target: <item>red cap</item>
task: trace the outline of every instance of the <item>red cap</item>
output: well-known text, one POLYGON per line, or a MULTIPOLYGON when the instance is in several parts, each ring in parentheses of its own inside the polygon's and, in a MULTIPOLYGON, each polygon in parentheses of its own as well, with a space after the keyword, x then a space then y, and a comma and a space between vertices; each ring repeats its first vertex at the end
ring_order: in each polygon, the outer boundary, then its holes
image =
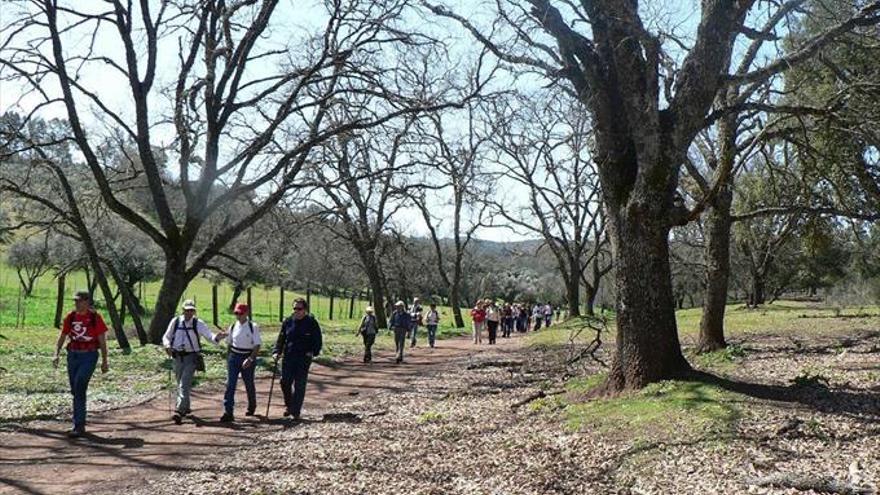
POLYGON ((247 304, 242 303, 238 303, 235 307, 233 313, 237 315, 244 314, 248 314, 249 310, 249 308, 247 304))

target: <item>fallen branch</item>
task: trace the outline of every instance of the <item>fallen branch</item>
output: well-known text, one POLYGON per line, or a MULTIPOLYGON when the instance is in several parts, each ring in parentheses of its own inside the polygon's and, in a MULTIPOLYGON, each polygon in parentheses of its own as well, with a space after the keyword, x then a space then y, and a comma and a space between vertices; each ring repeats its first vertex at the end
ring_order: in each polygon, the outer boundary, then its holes
POLYGON ((511 409, 516 409, 525 405, 535 400, 546 397, 561 394, 565 392, 564 388, 559 390, 547 391, 540 390, 515 403, 511 405, 511 409))
POLYGON ((831 477, 819 476, 811 476, 781 473, 778 473, 762 477, 747 479, 746 484, 763 487, 790 488, 801 491, 814 491, 820 493, 826 493, 844 495, 872 495, 876 493, 872 488, 855 486, 851 484, 831 477))
POLYGON ((524 363, 522 361, 502 360, 489 360, 486 361, 470 364, 466 367, 467 370, 471 370, 488 368, 499 367, 497 368, 508 367, 522 367, 524 363))

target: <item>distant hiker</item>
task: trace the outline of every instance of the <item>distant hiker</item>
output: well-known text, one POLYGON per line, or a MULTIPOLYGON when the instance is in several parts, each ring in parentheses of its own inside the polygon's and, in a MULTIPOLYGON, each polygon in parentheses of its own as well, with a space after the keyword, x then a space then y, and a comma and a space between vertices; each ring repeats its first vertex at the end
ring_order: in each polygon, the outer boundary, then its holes
POLYGON ((505 303, 501 310, 501 316, 502 338, 510 338, 513 327, 513 306, 509 303, 505 303))
POLYGON ((474 307, 471 311, 471 315, 473 324, 473 338, 474 344, 482 344, 482 332, 485 324, 486 312, 483 306, 483 301, 478 300, 474 307))
POLYGON ((238 320, 230 325, 226 339, 229 349, 227 360, 227 380, 224 398, 224 413, 220 420, 222 422, 234 422, 234 400, 238 378, 240 374, 244 383, 248 401, 246 416, 254 416, 256 408, 256 398, 255 375, 256 364, 262 342, 261 337, 260 327, 249 319, 249 305, 238 302, 233 312, 238 320))
POLYGON ((427 330, 429 344, 430 348, 434 348, 437 330, 439 323, 439 315, 435 303, 431 303, 425 317, 425 322, 427 330))
POLYGON ((419 302, 419 298, 414 298, 413 303, 410 309, 411 323, 411 338, 410 347, 415 347, 416 343, 418 327, 422 324, 422 308, 419 302))
POLYGON ((550 328, 554 311, 552 304, 548 301, 546 305, 543 308, 544 323, 546 328, 550 328))
POLYGON ((322 348, 322 335, 320 327, 314 316, 308 313, 308 304, 305 299, 299 298, 294 301, 293 310, 293 315, 284 320, 273 351, 273 357, 276 361, 283 355, 282 374, 280 383, 286 407, 285 416, 292 416, 294 420, 299 420, 304 400, 309 370, 313 358, 319 355, 322 348))
POLYGON ((522 305, 518 304, 515 307, 515 315, 517 330, 518 332, 522 333, 527 331, 528 323, 528 314, 525 308, 522 305))
POLYGON ((197 370, 204 371, 204 362, 201 352, 200 335, 217 345, 226 335, 225 331, 217 334, 212 333, 204 322, 195 317, 196 307, 193 300, 185 300, 182 306, 183 314, 175 317, 170 321, 162 340, 166 353, 173 358, 173 364, 178 393, 176 409, 171 419, 177 424, 181 424, 183 417, 191 414, 191 401, 190 397, 194 375, 197 370))
POLYGON ((536 303, 533 308, 532 314, 534 321, 534 326, 533 330, 536 331, 540 330, 543 319, 543 307, 540 303, 536 303))
POLYGON ((403 301, 397 301, 393 312, 390 319, 389 325, 394 334, 396 353, 396 363, 402 363, 404 358, 404 350, 407 332, 411 329, 411 314, 405 310, 405 305, 403 301))
POLYGON ((489 301, 486 307, 486 322, 488 330, 489 340, 489 345, 494 345, 496 342, 498 328, 501 320, 501 315, 494 301, 489 301))
POLYGON ((71 393, 73 397, 73 427, 68 433, 69 438, 81 437, 85 432, 87 409, 87 389, 97 364, 99 348, 102 360, 101 372, 106 373, 109 369, 106 339, 107 328, 101 316, 91 306, 91 294, 80 290, 74 297, 75 310, 66 315, 58 338, 52 364, 57 368, 59 362, 61 348, 68 339, 67 352, 67 369, 71 393))
POLYGON ((358 330, 358 334, 362 336, 365 348, 363 360, 364 363, 370 363, 372 359, 371 349, 374 344, 378 330, 376 317, 375 317, 373 308, 371 306, 367 306, 365 310, 365 314, 361 321, 358 330))

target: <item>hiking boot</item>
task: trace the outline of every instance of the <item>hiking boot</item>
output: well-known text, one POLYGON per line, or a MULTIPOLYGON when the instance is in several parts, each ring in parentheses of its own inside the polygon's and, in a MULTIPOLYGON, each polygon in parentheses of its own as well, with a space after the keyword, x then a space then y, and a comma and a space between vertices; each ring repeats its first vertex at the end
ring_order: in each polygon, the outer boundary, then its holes
POLYGON ((77 428, 77 427, 72 428, 74 429, 69 430, 66 434, 68 438, 78 438, 82 437, 85 433, 85 429, 81 427, 77 428))
POLYGON ((178 425, 182 424, 182 417, 180 413, 175 413, 172 417, 173 422, 178 425))
POLYGON ((284 417, 288 417, 292 414, 289 412, 290 411, 285 409, 284 413, 283 411, 283 415, 284 417))
POLYGON ((255 414, 255 408, 253 409, 248 409, 245 414, 247 416, 254 416, 255 414))
POLYGON ((222 423, 231 423, 235 420, 233 414, 227 412, 222 415, 219 421, 222 423))

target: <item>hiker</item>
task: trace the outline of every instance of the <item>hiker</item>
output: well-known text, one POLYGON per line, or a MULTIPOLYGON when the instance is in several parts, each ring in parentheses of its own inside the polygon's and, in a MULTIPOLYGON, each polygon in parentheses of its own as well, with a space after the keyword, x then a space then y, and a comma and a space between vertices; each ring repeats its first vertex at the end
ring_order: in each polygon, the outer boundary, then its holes
POLYGON ((429 344, 430 348, 434 348, 435 344, 436 334, 439 323, 439 315, 435 303, 431 303, 425 317, 425 322, 427 330, 429 344))
POLYGON ((527 328, 527 314, 525 308, 520 304, 515 304, 515 318, 516 322, 517 332, 522 333, 526 332, 527 328))
POLYGON ((87 393, 88 385, 96 367, 99 348, 101 355, 101 372, 106 374, 109 368, 106 340, 107 327, 102 318, 91 306, 91 294, 80 290, 74 297, 75 309, 66 316, 58 338, 52 364, 56 369, 59 362, 61 349, 67 339, 67 368, 70 387, 73 398, 73 427, 68 433, 68 437, 75 438, 84 435, 87 411, 87 393))
POLYGON ((546 328, 550 328, 554 311, 552 304, 548 301, 546 305, 543 308, 544 324, 546 328))
POLYGON ((494 345, 496 342, 498 328, 501 319, 501 315, 494 301, 489 301, 486 307, 486 324, 488 329, 489 341, 489 345, 494 345))
POLYGON ((532 314, 534 321, 534 331, 540 331, 541 325, 543 318, 543 307, 540 303, 536 303, 533 308, 532 314))
POLYGON ((313 358, 319 355, 322 348, 322 336, 320 327, 314 316, 308 313, 308 304, 305 299, 299 298, 294 301, 292 316, 286 318, 279 333, 273 352, 273 359, 277 361, 283 355, 281 383, 280 383, 286 407, 284 416, 292 416, 294 420, 299 420, 305 395, 309 369, 313 358))
POLYGON ((227 380, 224 398, 224 412, 219 422, 234 422, 234 400, 238 378, 240 374, 246 389, 248 404, 245 416, 254 416, 256 408, 256 398, 255 375, 256 364, 262 342, 261 337, 260 327, 249 318, 249 305, 239 302, 235 307, 233 312, 236 316, 236 321, 229 327, 226 342, 228 346, 227 367, 227 380))
POLYGON ((474 307, 471 311, 471 315, 473 323, 473 336, 474 344, 482 344, 482 332, 486 316, 486 312, 483 306, 483 301, 478 300, 474 307))
POLYGON ((502 308, 501 313, 502 338, 510 338, 513 327, 513 309, 510 303, 506 302, 502 308))
POLYGON ((182 306, 183 314, 175 317, 170 321, 162 340, 166 353, 173 358, 173 365, 177 387, 177 400, 175 412, 171 419, 178 425, 182 423, 182 418, 191 414, 191 393, 193 377, 196 371, 204 371, 204 362, 201 352, 200 335, 219 346, 219 341, 226 336, 225 331, 215 334, 210 331, 207 325, 196 317, 196 307, 193 300, 185 300, 182 306))
POLYGON ((405 305, 403 301, 398 301, 395 305, 395 309, 391 315, 389 325, 394 334, 396 353, 396 363, 402 363, 404 358, 404 350, 406 337, 407 333, 411 327, 411 314, 405 311, 405 305))
POLYGON ((371 349, 374 344, 378 330, 377 323, 373 308, 371 306, 367 306, 365 310, 365 314, 358 328, 358 332, 363 338, 365 350, 363 360, 364 363, 370 363, 372 359, 371 349))
POLYGON ((411 340, 410 347, 416 347, 417 332, 418 328, 422 323, 422 308, 419 302, 419 298, 414 298, 413 303, 410 309, 411 323, 411 340))

